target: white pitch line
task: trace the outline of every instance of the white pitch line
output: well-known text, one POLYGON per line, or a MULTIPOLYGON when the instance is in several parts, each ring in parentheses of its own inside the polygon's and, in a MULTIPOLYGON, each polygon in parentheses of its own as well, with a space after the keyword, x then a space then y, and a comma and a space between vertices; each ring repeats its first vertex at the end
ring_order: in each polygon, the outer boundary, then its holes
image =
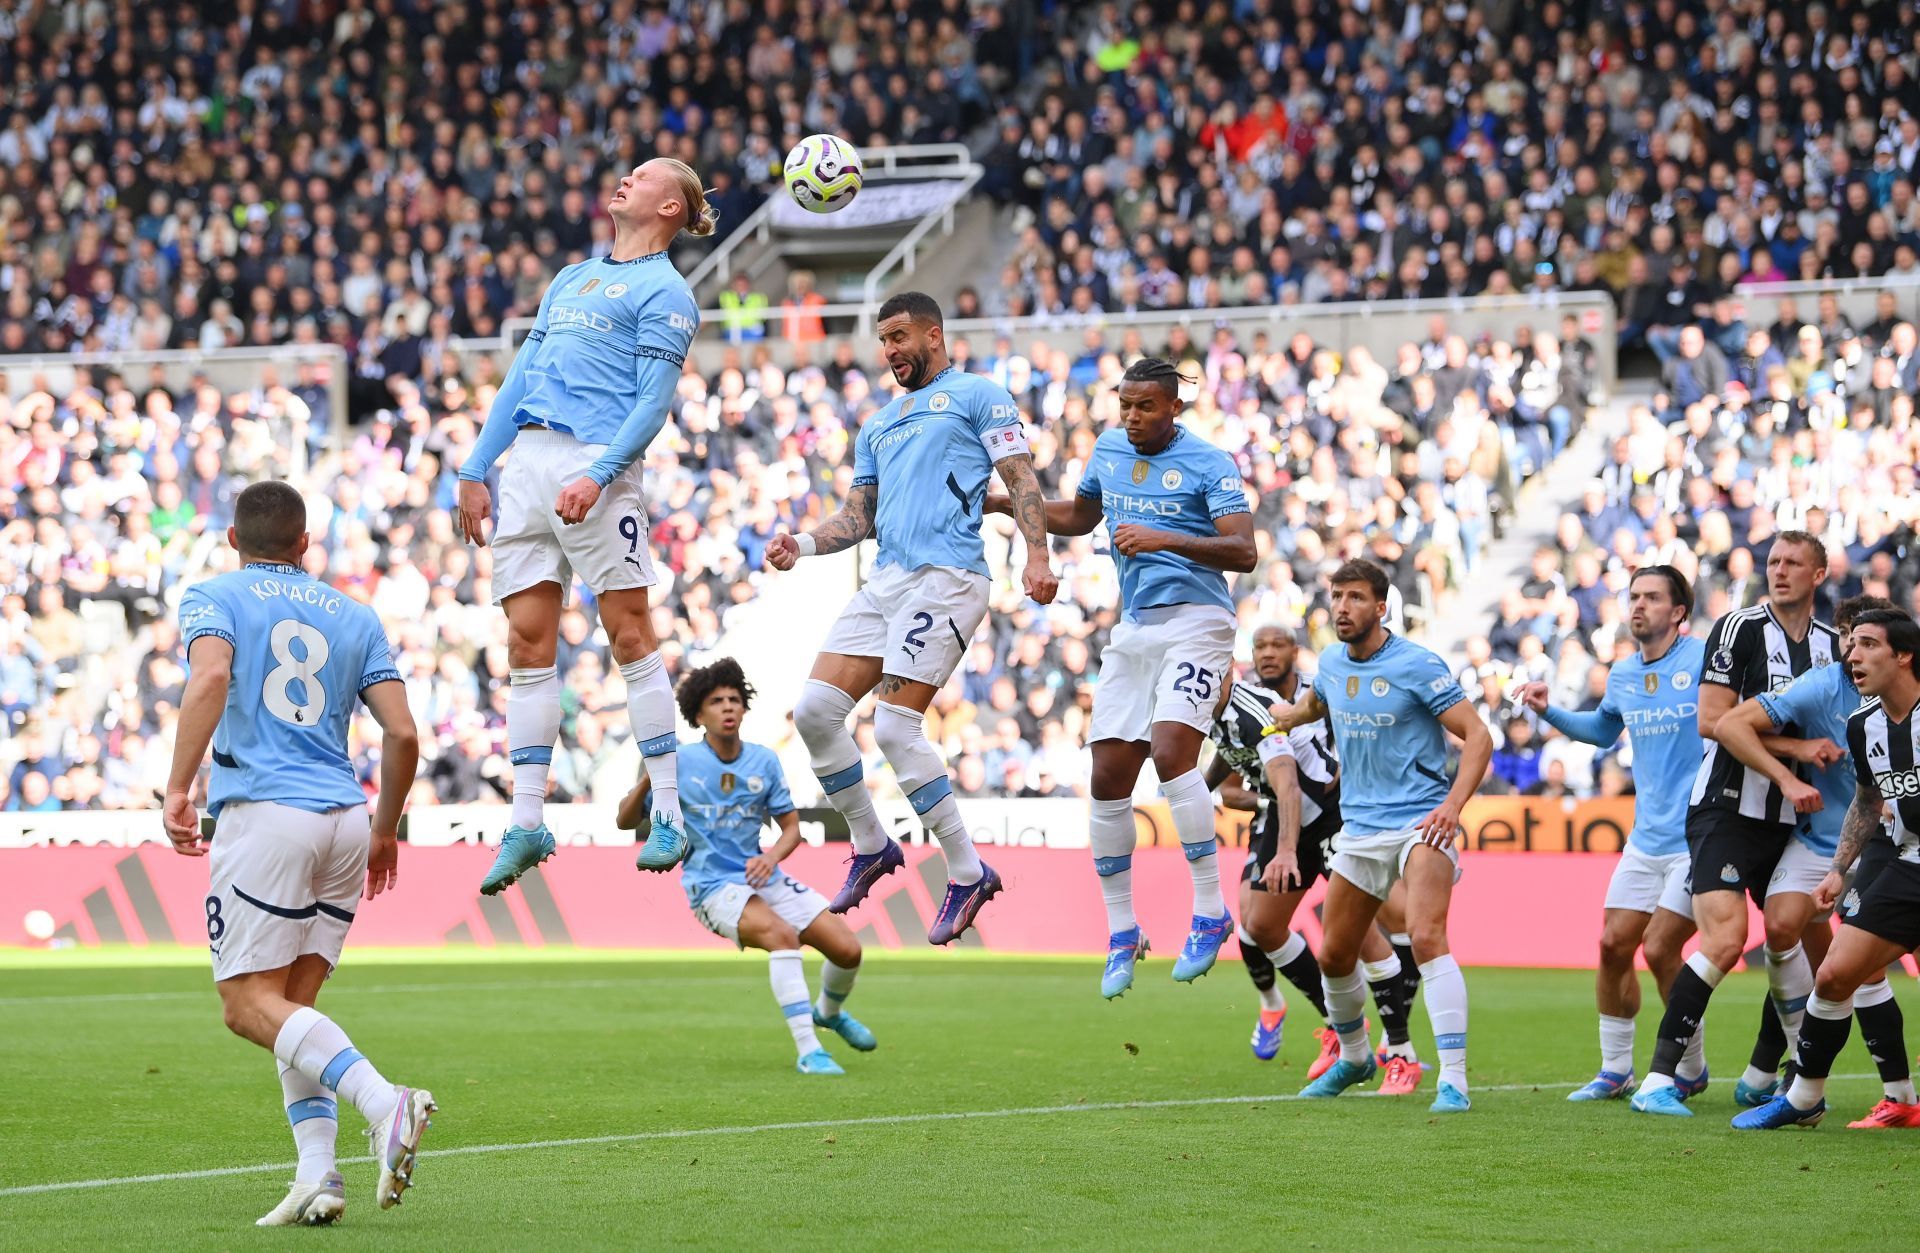
MULTIPOLYGON (((482 981, 462 983, 349 985, 327 987, 327 995, 371 993, 450 993, 462 991, 512 991, 535 992, 548 989, 583 990, 623 988, 637 986, 636 980, 584 979, 580 980, 500 981, 482 981)), ((210 982, 202 988, 190 990, 13 997, 0 997, 0 1006, 30 1008, 35 1006, 74 1005, 101 1003, 152 1002, 174 1000, 217 1000, 217 991, 210 982)), ((675 986, 691 982, 732 982, 714 977, 675 977, 675 986)))
MULTIPOLYGON (((831 1129, 1086 1113, 1189 1108, 1243 1104, 1292 1103, 1309 1099, 1292 1093, 1005 1108, 997 1110, 936 1112, 679 1129, 423 1150, 420 1157, 444 1157, 787 1131, 831 1129)), ((273 1163, 132 1176, 0 1187, 0 1197, 15 1196, 140 1184, 183 1181, 293 1170, 298 1163, 273 1163)), ((1494 1085, 1474 1088, 1473 1092, 1565 1091, 1582 1086, 1583 1081, 1494 1085)), ((1832 1081, 1874 1079, 1878 1074, 1845 1074, 1829 1076, 1832 1081)), ((376 1160, 369 1156, 341 1159, 341 1164, 364 1164, 376 1160)), ((1377 1091, 1349 1094, 1347 1099, 1380 1097, 1377 1091)))

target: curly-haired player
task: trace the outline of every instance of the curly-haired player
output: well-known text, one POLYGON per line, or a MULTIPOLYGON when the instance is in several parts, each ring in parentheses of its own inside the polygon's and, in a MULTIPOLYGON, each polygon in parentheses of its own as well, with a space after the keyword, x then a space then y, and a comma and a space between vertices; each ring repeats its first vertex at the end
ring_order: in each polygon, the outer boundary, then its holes
MULTIPOLYGON (((741 741, 739 727, 755 693, 737 661, 728 657, 684 676, 676 691, 681 716, 705 732, 699 741, 679 746, 680 802, 691 847, 681 879, 696 918, 709 930, 742 946, 768 951, 773 992, 798 1049, 797 1069, 803 1074, 836 1075, 845 1073, 821 1045, 814 1028, 829 1028, 861 1052, 877 1047, 872 1031, 843 1011, 862 960, 861 944, 821 893, 780 872, 779 862, 800 845, 799 822, 779 762, 770 748, 741 741), (800 947, 804 942, 825 958, 820 998, 810 1003, 800 947), (781 832, 772 846, 762 850, 761 831, 771 819, 781 832)), ((617 821, 621 828, 645 831, 650 780, 645 776, 621 804, 617 821)))

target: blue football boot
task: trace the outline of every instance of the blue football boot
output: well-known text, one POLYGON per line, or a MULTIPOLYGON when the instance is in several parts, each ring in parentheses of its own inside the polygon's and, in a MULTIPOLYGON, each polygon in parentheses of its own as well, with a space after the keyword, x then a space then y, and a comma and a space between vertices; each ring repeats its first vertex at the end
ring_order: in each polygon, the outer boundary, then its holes
POLYGON ((1732 1119, 1731 1126, 1738 1130, 1772 1130, 1795 1126, 1811 1128, 1818 1125, 1828 1109, 1824 1099, 1808 1110, 1798 1109, 1782 1094, 1773 1098, 1759 1107, 1745 1111, 1732 1119))
POLYGON ((1131 987, 1137 961, 1145 956, 1151 946, 1138 925, 1128 930, 1112 933, 1109 940, 1109 950, 1101 983, 1101 991, 1104 998, 1113 999, 1122 995, 1131 987))
POLYGON ((483 880, 479 891, 484 895, 495 895, 514 883, 528 870, 554 855, 556 848, 555 838, 550 830, 544 824, 531 830, 511 825, 504 834, 495 860, 483 880))
POLYGON ((1172 976, 1175 981, 1190 982, 1205 974, 1214 966, 1220 949, 1226 938, 1233 933, 1235 925, 1229 911, 1216 918, 1193 915, 1192 928, 1173 969, 1172 976))
POLYGON ((1635 1085, 1635 1074, 1630 1071, 1624 1074, 1602 1070, 1592 1080, 1582 1087, 1569 1094, 1568 1101, 1582 1102, 1618 1099, 1628 1095, 1635 1085))

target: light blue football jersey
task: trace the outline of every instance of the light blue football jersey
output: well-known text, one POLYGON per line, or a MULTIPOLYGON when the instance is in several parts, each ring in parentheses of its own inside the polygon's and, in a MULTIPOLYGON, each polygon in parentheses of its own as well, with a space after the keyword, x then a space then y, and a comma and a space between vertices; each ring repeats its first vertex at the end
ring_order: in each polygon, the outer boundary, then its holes
POLYGON ((1018 410, 1010 394, 987 378, 948 367, 922 388, 896 398, 875 412, 860 428, 854 446, 854 485, 877 487, 875 534, 879 546, 875 566, 897 565, 908 570, 931 566, 957 568, 988 576, 980 530, 983 505, 994 461, 1024 449, 1018 410))
MULTIPOLYGON (((1755 697, 1769 716, 1777 733, 1790 728, 1802 738, 1828 738, 1844 750, 1848 748, 1847 720, 1864 703, 1846 664, 1838 662, 1816 667, 1795 679, 1783 691, 1762 693, 1755 697)), ((1804 818, 1796 829, 1796 837, 1815 852, 1830 858, 1837 850, 1841 826, 1855 794, 1856 780, 1850 754, 1823 769, 1811 771, 1810 780, 1823 796, 1823 810, 1804 818)))
POLYGON ((379 683, 400 680, 384 629, 373 610, 289 564, 254 563, 186 589, 177 613, 187 649, 202 636, 217 636, 233 646, 232 674, 226 706, 213 738, 209 812, 216 817, 229 802, 269 801, 316 813, 366 802, 348 751, 348 728, 360 693, 379 683))
POLYGON ((525 390, 512 418, 519 427, 535 422, 568 432, 585 444, 610 444, 641 398, 635 358, 652 358, 682 367, 700 323, 698 306, 688 285, 663 251, 620 262, 599 257, 565 267, 550 284, 525 347, 525 390))
POLYGON ((743 741, 739 755, 731 761, 720 759, 705 739, 680 746, 678 753, 679 796, 691 849, 682 871, 682 884, 690 903, 696 904, 722 885, 746 882, 746 861, 762 852, 761 830, 770 821, 795 809, 777 756, 764 746, 743 741))
MULTIPOLYGON (((1109 427, 1097 439, 1078 488, 1078 495, 1099 500, 1109 530, 1131 523, 1192 536, 1216 536, 1215 520, 1250 510, 1238 468, 1230 455, 1176 423, 1173 437, 1165 448, 1149 456, 1136 451, 1122 426, 1109 427)), ((1233 611, 1225 573, 1165 550, 1129 557, 1113 551, 1120 578, 1123 617, 1133 622, 1144 609, 1182 604, 1209 604, 1233 611)))
POLYGON ((1688 804, 1702 751, 1698 725, 1699 682, 1705 655, 1704 640, 1683 634, 1660 659, 1648 665, 1638 652, 1612 666, 1606 692, 1598 711, 1612 731, 1608 744, 1624 730, 1632 746, 1632 772, 1635 788, 1635 821, 1627 842, 1637 850, 1654 858, 1687 852, 1685 829, 1688 804))
POLYGON ((1444 661, 1427 648, 1390 633, 1385 645, 1365 661, 1353 661, 1346 644, 1337 644, 1323 652, 1312 687, 1328 710, 1341 766, 1341 807, 1347 844, 1373 834, 1407 830, 1445 800, 1452 784, 1445 772, 1449 746, 1438 716, 1467 698, 1444 661))

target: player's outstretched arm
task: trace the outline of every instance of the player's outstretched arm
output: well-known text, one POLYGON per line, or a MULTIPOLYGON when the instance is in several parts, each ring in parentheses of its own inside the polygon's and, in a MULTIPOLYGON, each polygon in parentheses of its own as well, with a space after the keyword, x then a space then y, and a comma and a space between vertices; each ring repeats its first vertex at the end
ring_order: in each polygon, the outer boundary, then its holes
POLYGON ((1192 536, 1131 523, 1116 528, 1113 533, 1113 546, 1128 558, 1159 550, 1170 552, 1214 569, 1233 572, 1252 572, 1257 561, 1252 514, 1234 513, 1215 519, 1216 534, 1212 536, 1192 536))
POLYGON ((1772 751, 1766 741, 1788 739, 1771 733, 1777 729, 1772 713, 1758 698, 1745 700, 1716 721, 1716 738, 1719 744, 1744 764, 1768 777, 1800 814, 1811 814, 1823 809, 1823 800, 1818 789, 1801 778, 1772 751))
POLYGON ((1548 684, 1536 681, 1524 685, 1514 694, 1517 701, 1537 714, 1549 725, 1570 738, 1605 749, 1616 742, 1625 729, 1624 719, 1604 704, 1598 709, 1584 712, 1567 710, 1552 706, 1548 700, 1548 684))
POLYGON ((458 519, 463 536, 471 543, 478 545, 486 543, 484 527, 492 511, 491 494, 484 480, 492 467, 513 443, 518 429, 514 418, 526 391, 525 363, 531 355, 531 345, 537 341, 530 339, 516 355, 494 397, 486 419, 476 440, 458 474, 458 519))
POLYGON ((1222 807, 1238 811, 1252 811, 1257 809, 1257 800, 1251 792, 1240 786, 1235 773, 1223 757, 1216 754, 1209 762, 1204 775, 1205 784, 1209 791, 1219 791, 1222 807))
POLYGON ((1291 705, 1277 703, 1271 707, 1274 722, 1263 729, 1263 733, 1268 735, 1289 733, 1298 727, 1322 720, 1326 717, 1327 710, 1317 691, 1309 687, 1303 698, 1291 705))
POLYGON ((750 886, 761 887, 770 882, 780 863, 797 849, 802 841, 797 810, 790 810, 775 817, 781 832, 774 844, 748 860, 744 869, 750 886))
POLYGON ((1458 834, 1460 815, 1465 805, 1485 779, 1493 753, 1492 738, 1485 724, 1467 701, 1459 700, 1437 716, 1441 727, 1462 742, 1460 765, 1452 786, 1442 804, 1416 824, 1422 835, 1423 842, 1442 848, 1451 844, 1458 834))
POLYGON ((1817 910, 1832 909, 1844 887, 1846 877, 1868 840, 1879 836, 1882 830, 1882 814, 1885 803, 1883 795, 1877 785, 1867 779, 1857 779, 1855 795, 1843 820, 1835 854, 1828 873, 1812 894, 1817 910))
POLYGON ((1297 763, 1293 757, 1274 757, 1263 764, 1263 769, 1275 799, 1278 827, 1275 852, 1262 875, 1269 892, 1284 892, 1299 886, 1298 845, 1301 827, 1301 800, 1297 763))
POLYGON ((177 853, 189 856, 205 856, 206 850, 200 846, 199 818, 191 793, 225 706, 231 682, 233 645, 219 636, 208 634, 193 639, 188 650, 190 676, 184 690, 176 727, 176 738, 163 809, 163 826, 177 853))
POLYGON ((1048 508, 1029 454, 1022 452, 998 459, 994 464, 1002 483, 1008 488, 1009 510, 1026 543, 1026 561, 1023 573, 1023 584, 1027 595, 1040 604, 1050 604, 1057 592, 1058 582, 1051 566, 1048 542, 1048 508))
POLYGON ((636 357, 637 400, 600 457, 588 469, 582 477, 563 488, 555 504, 555 514, 568 526, 586 519, 607 484, 627 471, 664 427, 683 366, 679 360, 642 354, 636 357))
MULTIPOLYGON (((1065 536, 1089 535, 1101 522, 1103 515, 1098 498, 1075 494, 1071 499, 1043 501, 1047 533, 1052 535, 1065 536)), ((1013 499, 1008 495, 989 492, 982 507, 984 513, 1015 517, 1013 499)))
POLYGON ((623 830, 639 831, 647 821, 650 810, 647 803, 651 788, 650 778, 643 770, 641 776, 635 787, 621 801, 616 814, 616 828, 623 830))
POLYGON ((775 536, 767 547, 767 561, 777 570, 791 569, 799 557, 833 553, 855 546, 872 534, 874 513, 877 505, 877 485, 873 483, 855 484, 842 508, 813 529, 798 536, 783 533, 775 536))
POLYGON ((382 731, 379 790, 372 819, 372 843, 369 854, 366 896, 369 900, 397 884, 398 826, 418 771, 419 734, 407 697, 404 681, 394 679, 372 684, 360 694, 382 731))

